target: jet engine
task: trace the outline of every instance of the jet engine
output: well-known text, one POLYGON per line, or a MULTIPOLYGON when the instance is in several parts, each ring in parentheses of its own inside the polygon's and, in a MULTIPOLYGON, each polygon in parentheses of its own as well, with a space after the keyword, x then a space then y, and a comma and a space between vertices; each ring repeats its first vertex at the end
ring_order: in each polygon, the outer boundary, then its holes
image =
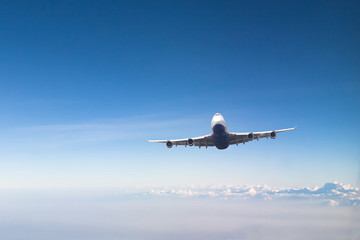
POLYGON ((277 138, 276 137, 276 133, 277 132, 273 131, 270 133, 270 137, 273 139, 277 138))
POLYGON ((248 135, 248 139, 251 140, 254 138, 254 134, 253 133, 249 133, 248 135))
POLYGON ((173 145, 171 141, 167 141, 166 145, 168 149, 169 148, 172 148, 173 145))
POLYGON ((194 144, 194 140, 190 138, 187 140, 187 144, 190 146, 193 146, 194 144))

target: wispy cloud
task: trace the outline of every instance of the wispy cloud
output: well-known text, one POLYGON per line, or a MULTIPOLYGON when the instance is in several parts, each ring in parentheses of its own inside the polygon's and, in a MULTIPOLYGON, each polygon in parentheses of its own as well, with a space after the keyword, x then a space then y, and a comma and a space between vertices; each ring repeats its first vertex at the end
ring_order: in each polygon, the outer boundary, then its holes
POLYGON ((227 200, 234 199, 244 200, 251 199, 276 200, 288 200, 292 199, 297 200, 308 200, 317 201, 330 206, 344 205, 349 206, 360 206, 360 194, 359 189, 335 181, 335 182, 325 184, 321 187, 294 187, 290 188, 284 187, 272 187, 265 185, 216 185, 200 186, 178 187, 174 187, 152 188, 140 194, 142 196, 155 196, 164 197, 187 198, 215 198, 227 200))
POLYGON ((71 144, 92 143, 100 142, 117 141, 128 139, 142 138, 146 139, 157 133, 160 128, 162 131, 188 125, 192 122, 197 121, 197 119, 182 118, 178 119, 168 119, 164 120, 161 116, 146 115, 144 116, 126 117, 118 119, 110 119, 96 120, 78 123, 56 124, 40 125, 19 127, 3 131, 3 135, 7 134, 7 143, 22 145, 40 146, 44 147, 49 146, 59 146, 71 144))

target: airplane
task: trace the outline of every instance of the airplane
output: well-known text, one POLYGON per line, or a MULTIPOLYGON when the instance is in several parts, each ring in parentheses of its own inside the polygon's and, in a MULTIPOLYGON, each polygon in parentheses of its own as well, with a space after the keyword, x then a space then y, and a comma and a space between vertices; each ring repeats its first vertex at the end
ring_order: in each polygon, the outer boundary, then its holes
POLYGON ((275 139, 278 133, 297 129, 295 128, 291 128, 271 131, 257 132, 235 133, 229 133, 225 121, 223 117, 220 113, 216 113, 213 117, 211 123, 211 128, 212 134, 202 136, 193 138, 182 139, 170 140, 148 140, 148 142, 165 143, 168 148, 172 148, 173 145, 178 146, 178 145, 191 146, 198 146, 200 149, 203 145, 205 148, 214 146, 218 149, 222 150, 228 148, 230 145, 242 143, 244 144, 255 139, 259 140, 259 139, 264 137, 268 138, 275 139))

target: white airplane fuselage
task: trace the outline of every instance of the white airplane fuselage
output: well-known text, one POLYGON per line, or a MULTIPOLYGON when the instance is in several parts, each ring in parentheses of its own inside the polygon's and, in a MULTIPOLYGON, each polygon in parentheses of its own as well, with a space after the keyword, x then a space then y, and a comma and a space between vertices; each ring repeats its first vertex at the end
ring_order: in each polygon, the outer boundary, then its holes
POLYGON ((224 149, 228 148, 229 144, 229 133, 224 119, 222 115, 218 113, 216 113, 213 117, 211 123, 211 128, 212 134, 211 136, 213 140, 215 146, 219 149, 224 149))

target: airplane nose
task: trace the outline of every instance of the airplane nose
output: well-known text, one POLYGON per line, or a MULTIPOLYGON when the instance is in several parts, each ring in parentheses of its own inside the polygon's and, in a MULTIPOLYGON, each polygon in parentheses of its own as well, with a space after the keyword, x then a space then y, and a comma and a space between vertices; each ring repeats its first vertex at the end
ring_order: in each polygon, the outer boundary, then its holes
POLYGON ((221 124, 217 124, 213 127, 213 131, 215 135, 224 133, 225 131, 225 127, 221 124))

